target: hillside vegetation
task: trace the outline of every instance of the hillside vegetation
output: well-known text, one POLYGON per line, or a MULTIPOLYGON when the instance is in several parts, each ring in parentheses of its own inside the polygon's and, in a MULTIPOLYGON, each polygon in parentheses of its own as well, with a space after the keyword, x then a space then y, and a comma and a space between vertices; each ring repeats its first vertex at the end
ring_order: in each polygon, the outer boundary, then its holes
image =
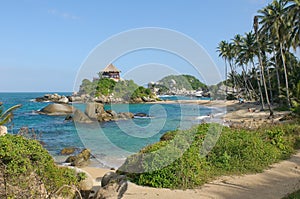
POLYGON ((119 98, 125 101, 132 101, 137 100, 141 98, 154 98, 155 96, 151 91, 150 89, 139 86, 132 80, 124 80, 117 82, 111 79, 105 78, 100 78, 102 79, 97 79, 92 82, 86 79, 83 80, 80 89, 79 93, 82 94, 88 94, 95 97, 108 97, 119 98))
POLYGON ((152 84, 152 88, 155 88, 159 89, 158 92, 160 94, 166 94, 169 92, 175 91, 178 90, 185 90, 189 91, 196 90, 202 90, 206 91, 207 90, 207 86, 203 83, 199 81, 196 77, 189 75, 170 75, 163 78, 153 85, 152 84))

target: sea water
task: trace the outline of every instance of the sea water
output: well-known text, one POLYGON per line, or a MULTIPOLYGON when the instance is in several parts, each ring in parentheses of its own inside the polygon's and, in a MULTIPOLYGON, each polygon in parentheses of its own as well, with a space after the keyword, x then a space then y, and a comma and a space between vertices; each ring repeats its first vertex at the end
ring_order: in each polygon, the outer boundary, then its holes
MULTIPOLYGON (((130 155, 137 152, 142 148, 148 145, 158 141, 165 132, 177 129, 186 129, 196 124, 201 123, 203 118, 221 111, 213 108, 190 104, 122 104, 106 105, 105 109, 111 109, 117 112, 145 113, 149 117, 138 117, 131 120, 124 120, 112 122, 95 122, 91 124, 81 124, 68 121, 65 121, 65 116, 50 116, 37 114, 36 111, 41 109, 51 102, 35 102, 34 99, 42 96, 47 93, 0 93, 0 100, 6 109, 17 104, 22 104, 22 107, 14 112, 13 122, 9 126, 10 133, 17 134, 22 127, 27 127, 33 131, 38 135, 38 139, 44 144, 44 146, 57 161, 63 161, 66 157, 60 155, 60 151, 65 147, 90 148, 93 155, 99 162, 101 166, 118 167, 130 155)), ((72 106, 84 111, 86 105, 77 103, 72 106)), ((69 95, 72 93, 57 93, 61 95, 69 95)))

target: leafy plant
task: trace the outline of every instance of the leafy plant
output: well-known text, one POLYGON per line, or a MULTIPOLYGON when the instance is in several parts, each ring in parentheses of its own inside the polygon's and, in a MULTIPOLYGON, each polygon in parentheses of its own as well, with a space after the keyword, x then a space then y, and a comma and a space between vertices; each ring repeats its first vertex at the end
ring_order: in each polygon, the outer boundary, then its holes
POLYGON ((7 193, 8 197, 17 198, 22 197, 18 194, 24 193, 29 194, 28 197, 33 198, 37 197, 35 192, 39 187, 40 182, 44 185, 48 195, 54 194, 59 188, 65 185, 76 186, 80 180, 81 180, 85 177, 81 175, 77 176, 74 170, 66 168, 58 167, 49 153, 35 140, 30 140, 18 135, 13 135, 7 134, 7 135, 0 137, 0 159, 1 165, 4 165, 4 172, 2 168, 0 172, 5 173, 6 181, 13 187, 7 187, 7 193), (36 182, 32 184, 33 178, 36 182))
POLYGON ((119 173, 124 173, 134 182, 140 185, 169 188, 180 188, 184 189, 197 187, 220 175, 249 173, 254 172, 260 172, 269 165, 280 160, 288 157, 294 151, 294 147, 299 147, 299 129, 298 125, 282 125, 262 128, 255 131, 232 129, 215 124, 202 124, 188 130, 180 131, 180 130, 169 132, 162 136, 161 141, 148 146, 143 149, 138 153, 128 157, 124 164, 118 170, 119 173), (212 143, 214 136, 213 134, 222 127, 221 135, 212 150, 205 156, 201 155, 200 150, 206 144, 212 143), (211 133, 207 134, 208 130, 211 133))
POLYGON ((11 120, 13 116, 13 111, 21 107, 22 105, 19 104, 11 107, 5 111, 3 113, 3 105, 0 101, 0 125, 3 125, 11 121, 11 120))

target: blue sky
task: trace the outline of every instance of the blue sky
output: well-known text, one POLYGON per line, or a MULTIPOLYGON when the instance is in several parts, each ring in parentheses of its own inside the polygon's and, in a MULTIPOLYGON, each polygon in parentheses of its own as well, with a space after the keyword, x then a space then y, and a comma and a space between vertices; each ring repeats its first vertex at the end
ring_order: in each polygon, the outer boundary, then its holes
MULTIPOLYGON (((147 27, 157 27, 175 30, 193 39, 205 49, 222 74, 224 62, 217 56, 216 47, 221 40, 229 40, 237 33, 242 34, 251 30, 253 17, 258 10, 272 0, 213 0, 209 1, 195 0, 153 0, 149 1, 133 0, 124 1, 120 0, 92 1, 75 1, 67 0, 63 1, 33 0, 2 0, 0 4, 0 67, 1 74, 0 83, 0 92, 33 91, 72 91, 77 74, 81 66, 94 48, 109 37, 131 29, 147 27)), ((184 67, 185 62, 165 53, 146 51, 133 53, 120 57, 115 63, 125 75, 139 65, 154 63, 165 64, 180 73, 185 73, 197 75, 190 67, 184 67)), ((105 66, 100 66, 96 66, 100 70, 105 66)))

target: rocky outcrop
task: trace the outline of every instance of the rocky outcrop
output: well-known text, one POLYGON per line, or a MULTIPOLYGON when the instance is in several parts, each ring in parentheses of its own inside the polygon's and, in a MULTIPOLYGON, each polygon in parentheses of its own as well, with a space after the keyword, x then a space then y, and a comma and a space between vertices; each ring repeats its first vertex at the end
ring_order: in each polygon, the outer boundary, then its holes
POLYGON ((74 122, 85 123, 91 123, 93 122, 86 114, 81 111, 77 109, 76 109, 73 115, 73 117, 72 117, 74 122))
POLYGON ((83 149, 79 154, 75 156, 71 156, 66 159, 66 163, 71 163, 71 166, 84 166, 89 164, 89 160, 91 156, 91 153, 89 149, 83 149))
POLYGON ((5 126, 0 126, 0 136, 3 136, 7 134, 8 132, 7 131, 7 127, 5 126))
POLYGON ((101 114, 105 112, 104 107, 104 105, 100 103, 87 103, 86 107, 85 112, 88 117, 92 119, 97 119, 99 114, 101 114))
POLYGON ((60 151, 61 156, 62 155, 70 155, 74 153, 75 153, 75 152, 77 148, 73 147, 67 147, 63 149, 60 151))
POLYGON ((105 110, 103 104, 94 102, 95 103, 88 103, 86 107, 85 112, 88 117, 92 119, 96 119, 98 121, 102 122, 119 120, 130 119, 134 118, 134 114, 129 112, 121 113, 116 113, 115 111, 111 110, 105 110))
POLYGON ((69 103, 69 98, 65 96, 62 95, 62 96, 56 93, 54 94, 46 94, 42 97, 39 97, 34 100, 37 102, 47 102, 62 103, 66 104, 69 103))
POLYGON ((113 172, 107 172, 103 177, 101 181, 101 186, 100 188, 93 198, 96 199, 118 199, 122 198, 128 187, 128 183, 126 179, 126 176, 117 174, 113 172))
POLYGON ((38 112, 38 113, 43 114, 56 116, 59 115, 65 115, 72 114, 73 112, 73 107, 65 104, 50 104, 48 105, 39 111, 38 112))

